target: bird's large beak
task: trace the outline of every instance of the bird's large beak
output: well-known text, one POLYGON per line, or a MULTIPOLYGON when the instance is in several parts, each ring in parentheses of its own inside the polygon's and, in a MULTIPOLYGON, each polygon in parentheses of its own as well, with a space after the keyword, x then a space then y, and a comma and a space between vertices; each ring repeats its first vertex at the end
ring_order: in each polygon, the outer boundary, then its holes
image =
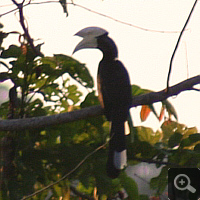
POLYGON ((79 50, 86 48, 97 48, 97 38, 90 36, 86 37, 88 36, 84 37, 82 41, 78 43, 73 52, 73 54, 79 50))
POLYGON ((88 48, 97 48, 98 44, 97 43, 97 37, 98 37, 104 34, 108 34, 108 32, 104 29, 97 27, 88 27, 86 28, 85 28, 76 33, 75 36, 79 36, 83 38, 83 40, 79 43, 78 44, 75 48, 73 52, 74 53, 79 50, 81 49, 88 48))

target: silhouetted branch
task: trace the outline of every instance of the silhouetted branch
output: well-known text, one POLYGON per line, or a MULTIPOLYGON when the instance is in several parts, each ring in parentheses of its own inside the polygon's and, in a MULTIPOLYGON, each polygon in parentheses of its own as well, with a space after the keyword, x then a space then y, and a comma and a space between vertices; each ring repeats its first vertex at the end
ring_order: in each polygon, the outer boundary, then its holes
MULTIPOLYGON (((100 115, 103 114, 103 109, 99 106, 91 106, 91 107, 80 109, 82 110, 77 110, 70 112, 49 116, 35 117, 31 118, 19 119, 4 120, 0 120, 0 130, 6 131, 21 130, 28 129, 39 128, 71 122, 76 121, 90 117, 95 117, 100 115)), ((196 90, 194 87, 195 85, 200 84, 200 75, 199 75, 192 78, 186 80, 171 87, 169 87, 169 89, 167 93, 163 90, 158 92, 153 92, 133 97, 132 103, 132 107, 134 107, 142 105, 148 105, 157 102, 162 101, 172 96, 177 95, 182 92, 184 91, 191 90, 196 90)))
MULTIPOLYGON (((17 6, 17 7, 19 11, 20 23, 22 27, 22 28, 30 46, 34 52, 37 56, 43 56, 41 52, 38 51, 35 47, 33 43, 33 40, 30 35, 28 29, 25 24, 24 21, 25 21, 23 13, 23 9, 25 0, 22 1, 22 3, 18 3, 14 0, 11 1, 17 6)), ((25 5, 28 5, 32 2, 30 1, 25 5)))
POLYGON ((174 57, 179 45, 181 38, 183 34, 190 19, 196 5, 198 1, 199 0, 195 0, 195 1, 188 17, 183 28, 182 27, 182 31, 181 31, 179 36, 174 50, 171 58, 170 63, 168 75, 167 80, 167 90, 168 92, 169 85, 169 81, 172 68, 172 65, 174 57))
POLYGON ((183 166, 176 163, 167 162, 166 160, 166 162, 164 161, 155 160, 150 158, 142 158, 134 156, 133 160, 134 160, 147 163, 152 164, 166 165, 167 166, 177 168, 184 168, 182 167, 187 168, 187 166, 183 166))
MULTIPOLYGON (((123 21, 102 13, 96 11, 82 5, 73 2, 71 3, 65 3, 68 5, 72 5, 78 7, 87 11, 95 14, 106 18, 116 22, 122 24, 138 29, 145 31, 161 33, 180 33, 180 31, 175 31, 159 30, 155 30, 142 27, 126 22, 123 21)), ((23 8, 24 7, 31 5, 50 4, 48 3, 61 3, 58 1, 50 0, 48 1, 35 2, 31 2, 24 4, 23 8)), ((16 9, 18 8, 11 10, 2 14, 0 14, 0 17, 4 16, 11 13, 18 10, 16 9)))

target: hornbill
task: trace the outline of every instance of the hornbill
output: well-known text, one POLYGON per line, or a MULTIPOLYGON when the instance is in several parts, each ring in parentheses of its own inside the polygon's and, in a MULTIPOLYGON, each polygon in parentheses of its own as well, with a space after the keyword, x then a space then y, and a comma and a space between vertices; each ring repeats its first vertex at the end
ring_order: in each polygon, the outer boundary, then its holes
POLYGON ((126 150, 125 123, 127 119, 129 113, 129 109, 131 105, 131 87, 128 73, 122 63, 117 59, 118 55, 118 51, 116 46, 113 40, 108 36, 108 32, 102 28, 96 27, 89 27, 81 30, 74 35, 84 38, 75 48, 73 53, 81 49, 88 48, 96 48, 102 51, 103 57, 99 64, 97 79, 98 91, 98 97, 101 105, 104 110, 107 120, 111 122, 111 131, 110 135, 108 160, 106 165, 107 175, 112 178, 117 178, 121 170, 126 166, 127 159, 126 154, 126 150))

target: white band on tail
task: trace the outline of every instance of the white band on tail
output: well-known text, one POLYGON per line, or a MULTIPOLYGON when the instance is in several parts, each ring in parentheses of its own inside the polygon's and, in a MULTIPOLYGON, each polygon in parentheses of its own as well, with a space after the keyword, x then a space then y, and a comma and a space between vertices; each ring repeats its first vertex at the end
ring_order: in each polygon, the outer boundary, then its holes
POLYGON ((114 166, 118 169, 125 169, 123 168, 127 166, 127 154, 126 149, 120 152, 115 151, 114 154, 114 166))

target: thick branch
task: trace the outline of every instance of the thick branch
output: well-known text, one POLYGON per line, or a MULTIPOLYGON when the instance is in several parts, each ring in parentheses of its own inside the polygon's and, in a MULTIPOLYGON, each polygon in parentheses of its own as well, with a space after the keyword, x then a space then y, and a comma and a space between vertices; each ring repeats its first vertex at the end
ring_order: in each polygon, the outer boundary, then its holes
POLYGON ((168 90, 166 93, 166 89, 163 90, 159 92, 153 92, 146 94, 134 97, 132 103, 132 107, 135 107, 139 105, 147 105, 161 101, 162 101, 172 96, 178 95, 180 93, 184 91, 191 90, 196 90, 194 87, 195 85, 200 84, 200 75, 193 77, 177 84, 171 87, 170 86, 168 90))
MULTIPOLYGON (((27 129, 40 128, 48 126, 56 125, 76 121, 90 117, 95 117, 100 115, 103 114, 103 109, 99 106, 93 106, 86 108, 66 113, 56 114, 58 115, 47 116, 28 118, 23 119, 1 120, 0 121, 0 130, 7 131, 22 130, 27 129)), ((168 93, 164 90, 163 90, 159 92, 153 92, 133 97, 132 106, 133 107, 135 107, 141 105, 146 105, 165 100, 166 99, 172 96, 177 95, 182 92, 184 91, 191 90, 195 90, 194 86, 198 84, 200 84, 200 75, 199 75, 192 78, 188 79, 169 88, 168 93)))

